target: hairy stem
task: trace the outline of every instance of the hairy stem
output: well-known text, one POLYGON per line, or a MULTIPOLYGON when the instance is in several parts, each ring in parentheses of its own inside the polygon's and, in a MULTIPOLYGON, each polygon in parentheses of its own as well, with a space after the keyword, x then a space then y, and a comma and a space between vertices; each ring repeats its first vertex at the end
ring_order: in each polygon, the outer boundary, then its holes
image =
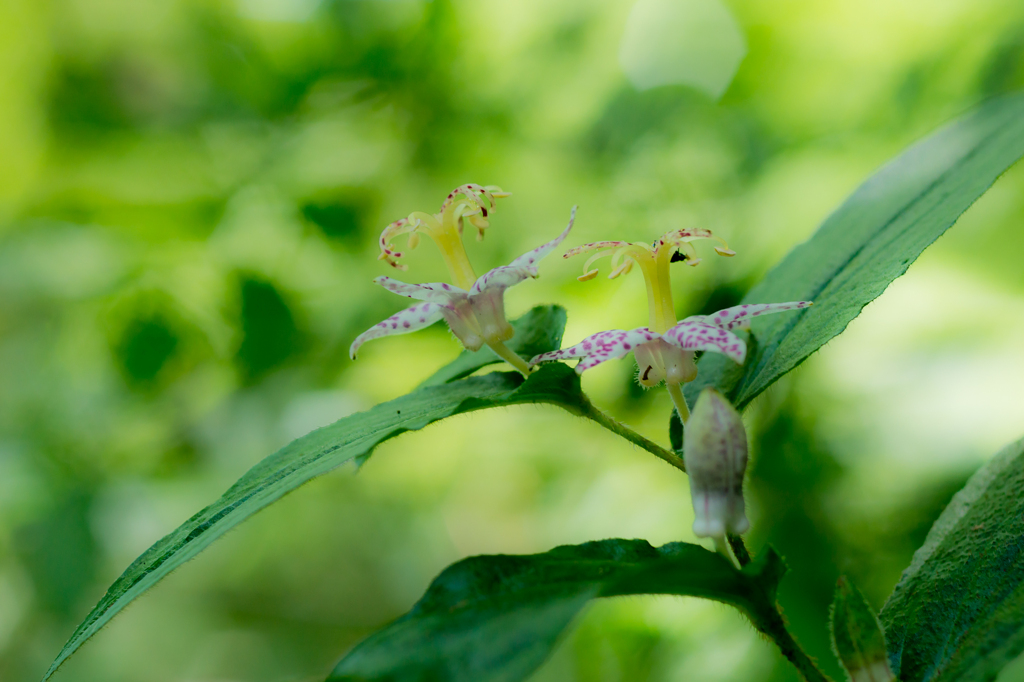
POLYGON ((803 678, 808 682, 832 682, 832 680, 819 669, 814 661, 800 646, 788 631, 784 620, 777 606, 763 615, 761 622, 756 624, 760 630, 774 641, 782 653, 797 669, 803 678))
POLYGON ((584 396, 584 408, 581 415, 592 420, 617 435, 637 445, 683 472, 686 471, 683 459, 674 453, 661 447, 613 418, 596 407, 588 398, 584 396))
POLYGON ((741 567, 750 563, 751 558, 742 538, 738 535, 729 534, 727 538, 729 544, 732 549, 735 556, 741 567))
MULTIPOLYGON (((766 611, 755 624, 759 629, 776 643, 782 653, 798 670, 804 679, 808 682, 832 682, 830 678, 821 671, 810 657, 800 646, 788 631, 783 617, 776 602, 771 609, 766 611)), ((743 540, 740 536, 731 534, 727 536, 727 541, 740 565, 745 566, 751 562, 751 558, 743 540)))
POLYGON ((713 538, 716 551, 724 557, 737 569, 741 569, 742 567, 738 560, 738 559, 730 549, 730 543, 727 543, 725 536, 716 536, 713 538))

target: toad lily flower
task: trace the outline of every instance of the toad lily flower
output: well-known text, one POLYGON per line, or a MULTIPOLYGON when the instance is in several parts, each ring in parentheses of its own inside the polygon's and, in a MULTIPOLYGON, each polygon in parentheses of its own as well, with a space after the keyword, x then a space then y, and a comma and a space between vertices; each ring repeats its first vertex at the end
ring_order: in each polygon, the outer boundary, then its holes
POLYGON ((677 323, 672 299, 669 267, 672 262, 684 261, 696 266, 700 261, 691 242, 703 239, 714 239, 722 244, 714 249, 722 256, 735 255, 725 242, 704 228, 670 231, 652 244, 608 241, 583 245, 569 250, 565 257, 606 249, 613 249, 593 256, 585 264, 581 281, 592 279, 598 272, 589 268, 595 260, 607 255, 612 255, 611 279, 627 273, 635 266, 639 266, 647 284, 650 326, 626 331, 611 330, 598 333, 571 347, 538 355, 531 360, 530 365, 549 361, 578 358, 577 374, 606 361, 623 357, 632 351, 638 366, 638 382, 647 387, 653 387, 664 381, 683 422, 688 420, 689 412, 679 385, 696 379, 695 351, 718 351, 741 365, 745 360, 746 344, 730 330, 748 326, 753 317, 807 307, 811 302, 798 302, 767 304, 746 304, 721 310, 711 315, 690 316, 677 323))
POLYGON ((457 188, 448 195, 439 212, 433 215, 420 211, 413 212, 410 216, 388 225, 380 235, 379 244, 381 252, 379 258, 399 270, 406 270, 407 266, 398 262, 405 254, 396 250, 392 244, 393 239, 403 234, 408 234, 408 249, 413 249, 417 247, 421 235, 426 235, 436 243, 455 284, 466 291, 472 287, 476 278, 462 242, 464 223, 468 222, 477 229, 477 240, 483 240, 484 231, 489 225, 489 218, 496 206, 496 199, 511 196, 496 186, 482 186, 470 183, 457 188))
POLYGON ((514 331, 506 320, 503 297, 506 289, 538 274, 537 263, 564 240, 573 226, 576 210, 574 206, 568 225, 558 237, 520 256, 507 265, 493 269, 478 278, 474 277, 465 288, 444 283, 408 284, 386 277, 377 277, 375 283, 397 294, 418 300, 423 302, 398 313, 377 324, 356 338, 350 348, 350 356, 354 359, 359 347, 367 341, 380 337, 417 331, 443 318, 453 333, 468 350, 474 351, 486 344, 499 356, 524 374, 529 374, 530 366, 503 343, 513 337, 514 331))

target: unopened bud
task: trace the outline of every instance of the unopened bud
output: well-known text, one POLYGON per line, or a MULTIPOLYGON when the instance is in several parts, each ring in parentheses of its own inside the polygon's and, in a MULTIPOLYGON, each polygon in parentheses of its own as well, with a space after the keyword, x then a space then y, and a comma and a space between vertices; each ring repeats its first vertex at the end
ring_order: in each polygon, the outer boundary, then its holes
POLYGON ((742 486, 747 460, 747 439, 740 415, 728 401, 713 388, 706 388, 700 395, 684 430, 684 459, 690 483, 691 495, 695 516, 693 531, 699 537, 722 537, 728 533, 743 533, 750 527, 746 517, 742 486))

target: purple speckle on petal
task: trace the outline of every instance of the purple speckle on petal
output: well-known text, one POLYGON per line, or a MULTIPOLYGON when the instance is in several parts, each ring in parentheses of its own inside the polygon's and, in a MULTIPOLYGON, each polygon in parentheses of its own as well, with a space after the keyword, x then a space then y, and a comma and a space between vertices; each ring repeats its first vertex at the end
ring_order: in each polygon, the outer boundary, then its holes
POLYGON ((407 321, 403 322, 403 328, 408 328, 411 326, 409 322, 407 321))

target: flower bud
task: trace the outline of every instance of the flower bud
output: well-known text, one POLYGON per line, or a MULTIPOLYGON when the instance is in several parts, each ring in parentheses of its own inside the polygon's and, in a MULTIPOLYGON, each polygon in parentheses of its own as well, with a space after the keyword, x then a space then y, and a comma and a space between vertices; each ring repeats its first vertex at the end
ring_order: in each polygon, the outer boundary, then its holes
POLYGON ((690 482, 691 496, 695 514, 693 530, 698 537, 722 537, 727 533, 743 533, 749 528, 742 491, 744 473, 747 463, 747 439, 740 415, 728 401, 713 388, 706 388, 700 395, 684 430, 684 458, 690 482))

